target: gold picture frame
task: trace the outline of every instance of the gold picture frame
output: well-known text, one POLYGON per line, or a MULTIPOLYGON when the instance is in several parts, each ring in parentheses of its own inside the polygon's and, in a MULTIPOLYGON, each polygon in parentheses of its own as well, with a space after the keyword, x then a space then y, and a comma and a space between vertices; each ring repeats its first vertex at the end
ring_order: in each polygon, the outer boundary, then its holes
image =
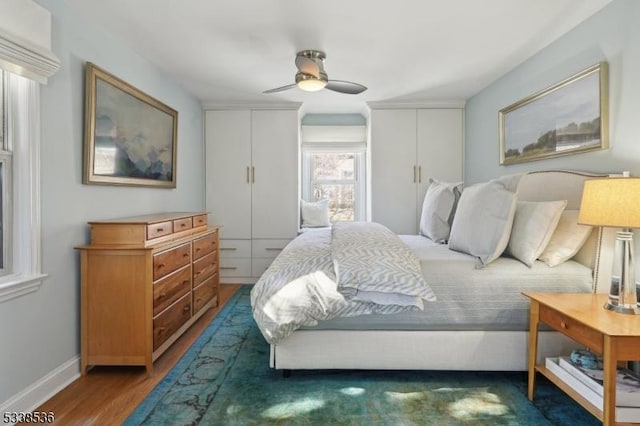
POLYGON ((83 184, 94 184, 176 188, 177 143, 178 112, 161 102, 93 64, 88 62, 85 67, 85 123, 83 184))
POLYGON ((550 87, 517 102, 499 111, 500 165, 506 165, 605 149, 609 148, 609 120, 608 63, 600 62, 550 87))

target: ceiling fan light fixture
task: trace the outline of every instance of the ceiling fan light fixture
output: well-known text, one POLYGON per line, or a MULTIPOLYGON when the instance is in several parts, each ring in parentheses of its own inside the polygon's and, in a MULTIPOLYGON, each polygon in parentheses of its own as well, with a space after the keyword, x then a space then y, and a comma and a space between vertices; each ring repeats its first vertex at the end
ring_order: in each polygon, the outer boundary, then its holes
POLYGON ((304 91, 313 92, 321 90, 327 85, 327 79, 325 74, 321 74, 319 79, 314 76, 302 73, 296 73, 296 83, 299 88, 304 91))

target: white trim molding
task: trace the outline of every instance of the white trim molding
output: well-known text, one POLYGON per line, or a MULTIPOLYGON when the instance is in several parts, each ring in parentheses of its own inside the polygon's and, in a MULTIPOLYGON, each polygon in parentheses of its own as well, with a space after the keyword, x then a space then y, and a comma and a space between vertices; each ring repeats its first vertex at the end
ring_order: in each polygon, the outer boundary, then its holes
POLYGON ((60 61, 51 50, 51 14, 48 10, 32 0, 1 0, 0 5, 0 67, 12 73, 26 77, 45 85, 48 79, 60 68, 60 61))
POLYGON ((390 102, 382 101, 368 102, 367 105, 370 109, 430 109, 434 108, 441 109, 445 109, 449 108, 456 109, 464 108, 466 104, 466 100, 436 100, 432 101, 401 102, 390 102))
POLYGON ((80 358, 76 356, 56 368, 22 391, 12 397, 8 400, 0 404, 0 413, 13 412, 30 412, 34 410, 70 384, 80 377, 80 358))
POLYGON ((29 275, 13 274, 3 278, 0 282, 0 303, 38 290, 42 284, 42 283, 47 274, 33 274, 29 275))
POLYGON ((202 106, 204 110, 248 110, 246 109, 255 110, 299 110, 302 104, 297 102, 264 103, 235 103, 225 104, 210 102, 203 102, 202 106))
POLYGON ((56 73, 60 67, 60 61, 52 52, 38 47, 25 40, 20 40, 16 37, 0 29, 0 66, 8 71, 31 79, 43 84, 47 83, 49 77, 56 73))

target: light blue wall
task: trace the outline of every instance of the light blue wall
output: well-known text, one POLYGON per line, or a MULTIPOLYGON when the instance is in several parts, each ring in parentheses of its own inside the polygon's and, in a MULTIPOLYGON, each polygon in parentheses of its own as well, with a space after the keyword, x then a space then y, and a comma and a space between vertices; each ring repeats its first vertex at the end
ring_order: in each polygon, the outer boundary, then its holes
POLYGON ((61 70, 41 89, 42 141, 41 154, 43 271, 49 275, 40 291, 0 304, 0 404, 79 354, 79 257, 74 247, 88 242, 87 221, 164 211, 188 211, 204 209, 204 180, 202 114, 199 102, 128 47, 126 41, 116 39, 68 9, 63 0, 39 0, 40 4, 52 12, 52 49, 61 61, 61 70), (90 61, 179 111, 177 189, 159 189, 82 185, 84 91, 84 61, 90 61))
POLYGON ((630 170, 633 175, 640 175, 640 77, 640 2, 632 0, 614 0, 611 4, 471 98, 466 104, 466 144, 465 177, 467 184, 483 181, 503 174, 514 173, 530 170, 555 169, 568 169, 603 172, 630 170), (609 62, 610 98, 610 150, 599 151, 507 166, 499 166, 499 148, 498 111, 519 100, 548 87, 600 61, 609 62))
POLYGON ((307 114, 302 118, 301 125, 344 125, 348 126, 351 125, 355 126, 366 125, 366 119, 360 114, 307 114))

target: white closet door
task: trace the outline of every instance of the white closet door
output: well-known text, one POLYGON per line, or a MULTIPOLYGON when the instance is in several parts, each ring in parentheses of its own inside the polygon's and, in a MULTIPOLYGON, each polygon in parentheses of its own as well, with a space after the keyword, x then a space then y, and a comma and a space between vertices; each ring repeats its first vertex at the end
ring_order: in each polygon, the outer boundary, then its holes
POLYGON ((416 188, 414 168, 417 164, 416 159, 416 109, 403 109, 374 109, 371 114, 371 161, 372 183, 372 220, 383 224, 398 234, 417 234, 416 203, 416 188))
POLYGON ((206 111, 205 115, 206 161, 206 207, 209 214, 209 223, 221 225, 220 237, 224 239, 251 239, 251 185, 248 177, 247 168, 251 166, 251 113, 247 110, 230 110, 228 111, 206 111))
POLYGON ((252 239, 291 239, 297 235, 299 209, 298 202, 298 171, 299 167, 298 150, 298 110, 254 110, 252 114, 252 162, 253 166, 252 221, 252 239))
POLYGON ((418 222, 420 217, 423 199, 429 184, 429 178, 449 182, 463 181, 463 117, 462 109, 455 109, 418 109, 417 136, 418 163, 420 166, 421 178, 417 188, 417 208, 418 222))

